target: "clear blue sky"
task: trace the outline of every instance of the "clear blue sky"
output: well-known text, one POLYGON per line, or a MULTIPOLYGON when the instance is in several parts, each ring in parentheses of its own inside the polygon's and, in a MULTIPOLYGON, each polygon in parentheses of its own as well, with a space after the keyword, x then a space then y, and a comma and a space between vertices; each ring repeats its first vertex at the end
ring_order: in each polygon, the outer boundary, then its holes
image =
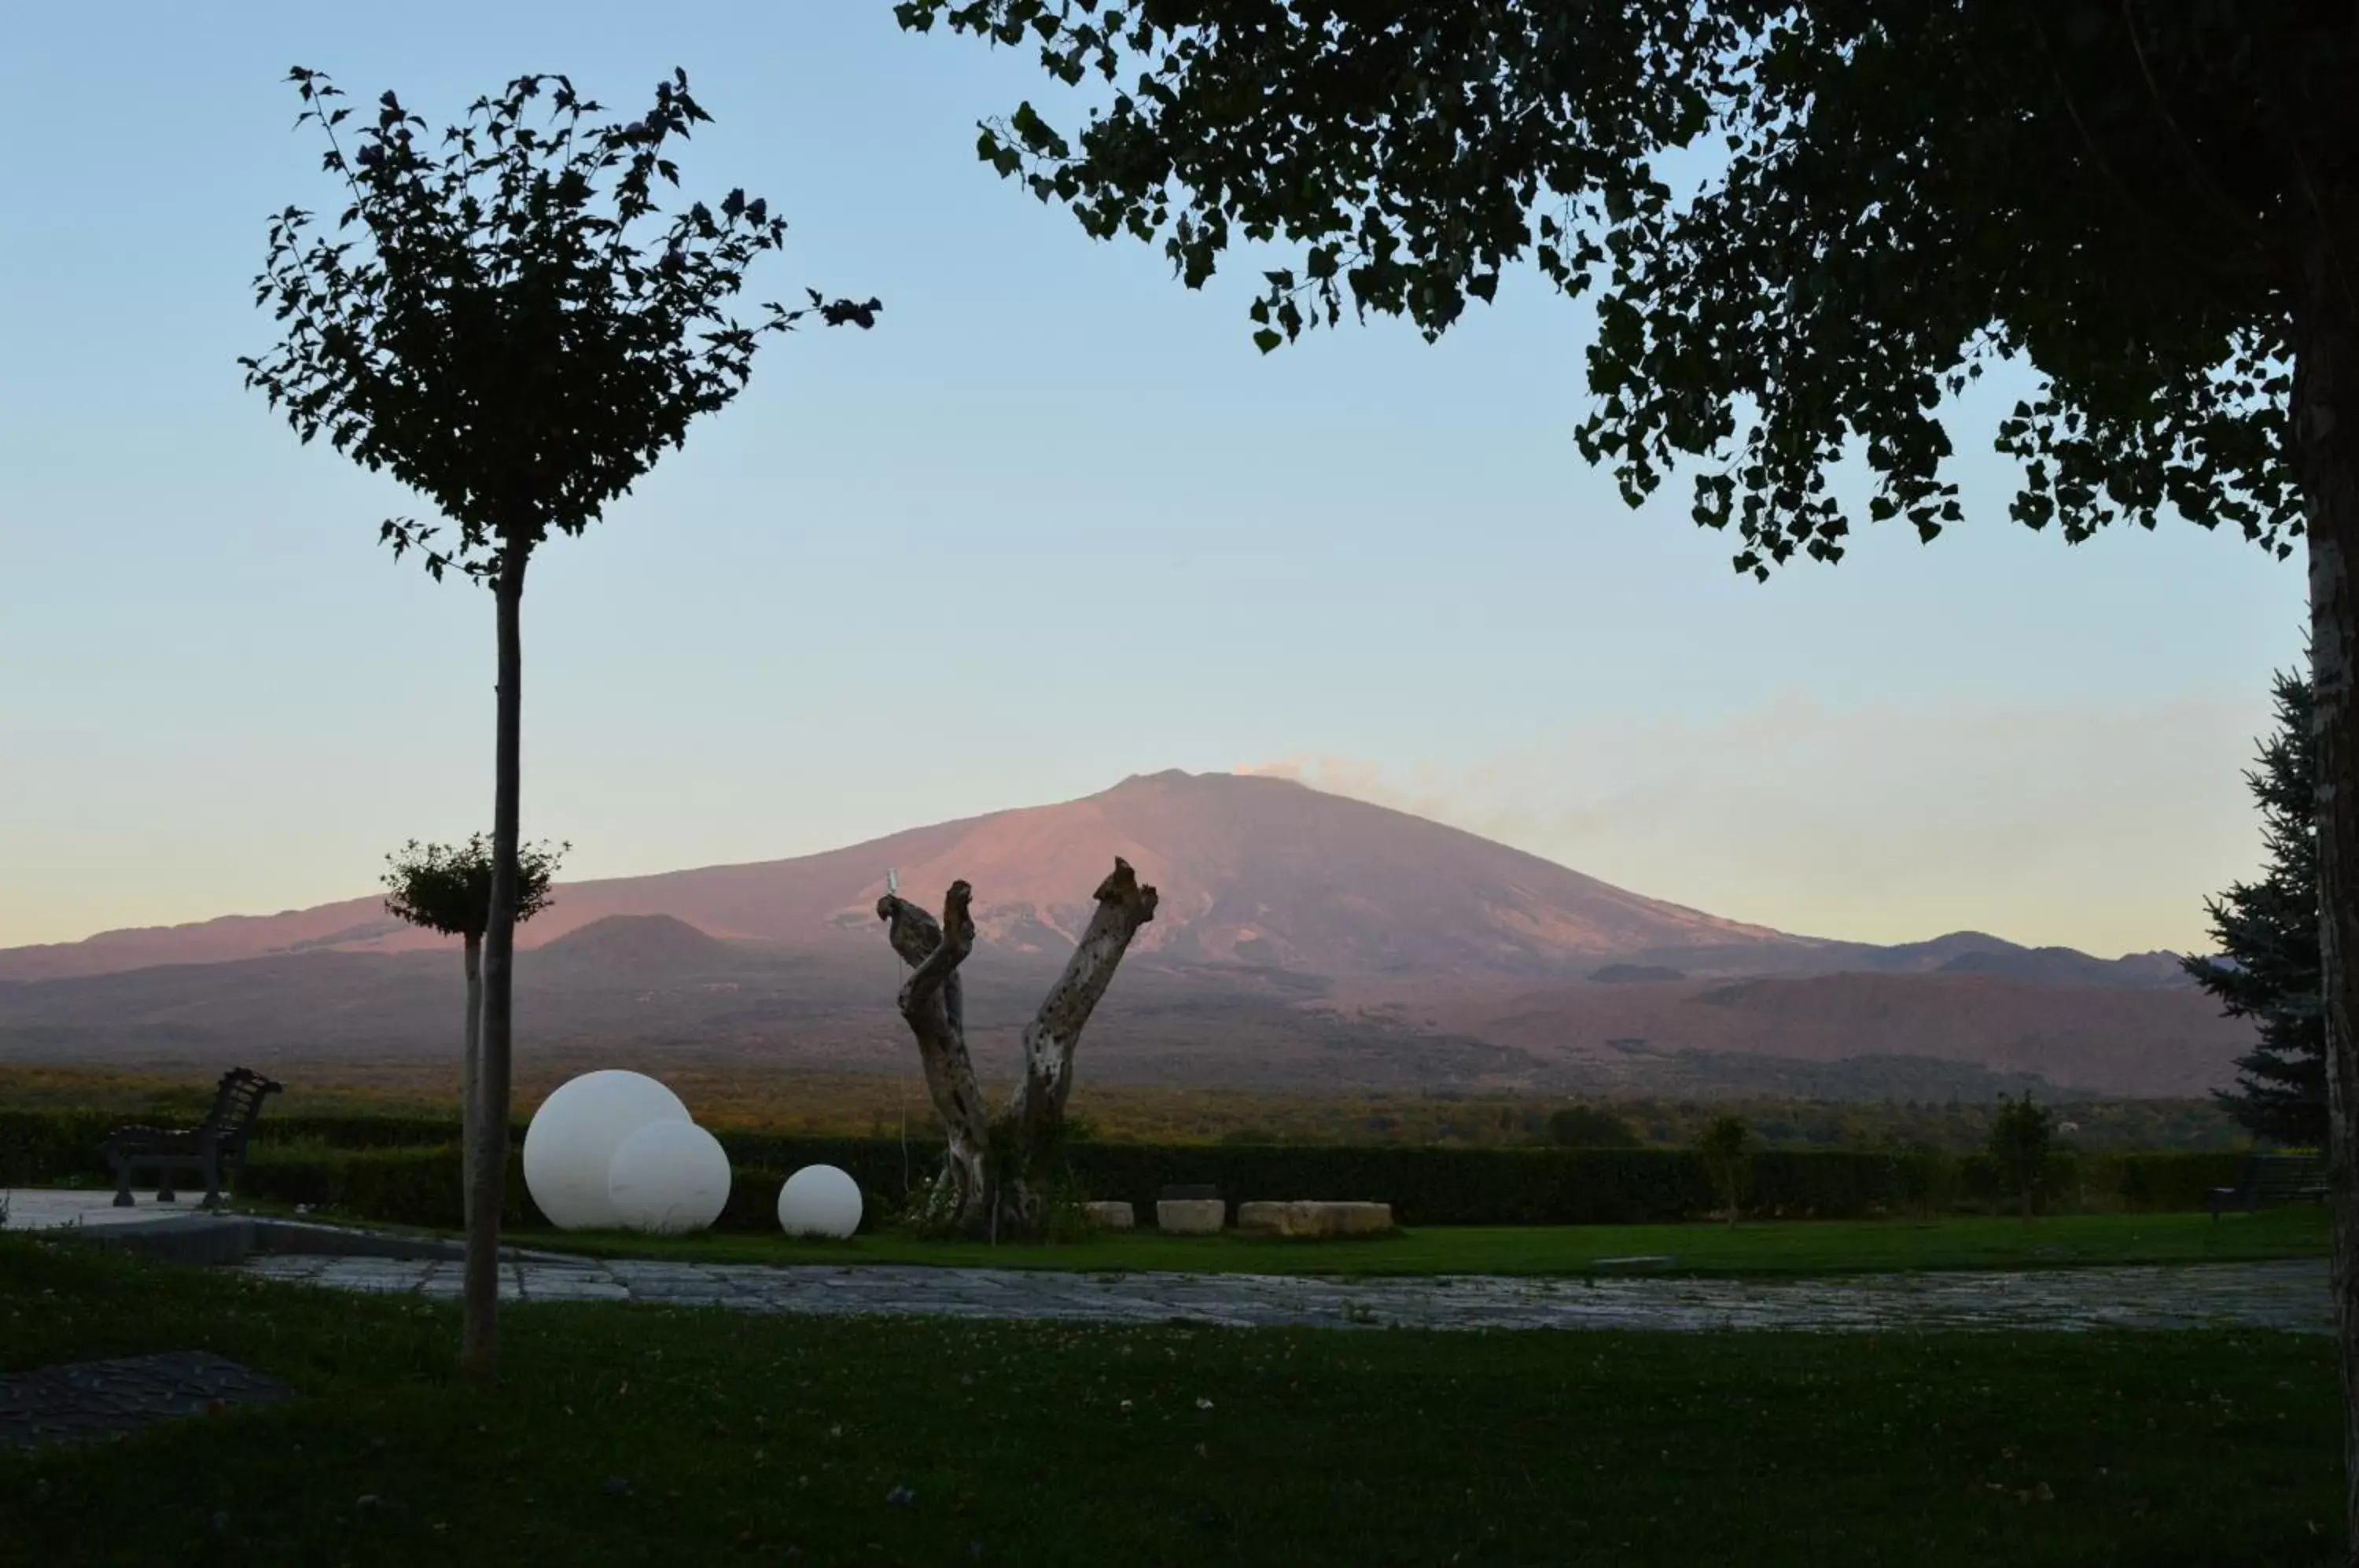
POLYGON ((0 943, 294 906, 366 891, 392 844, 465 833, 488 819, 492 648, 488 599, 390 560, 375 528, 417 502, 296 438, 240 381, 234 359, 273 341, 249 291, 275 208, 332 201, 284 71, 312 64, 365 100, 388 85, 437 125, 516 72, 557 70, 621 108, 678 63, 717 118, 683 159, 691 191, 764 193, 795 225, 756 298, 810 285, 886 299, 878 331, 804 334, 765 349, 752 388, 590 533, 546 553, 527 602, 527 831, 574 842, 571 873, 607 876, 809 852, 928 821, 1089 793, 1135 771, 1270 767, 1454 821, 1647 892, 1795 931, 1899 941, 1965 925, 2112 952, 2201 941, 2201 899, 2257 853, 2239 774, 2266 720, 2266 678, 2299 652, 2302 570, 2185 526, 2071 549, 2006 521, 2010 469, 1986 452, 1990 413, 2024 386, 2004 376, 1957 426, 1971 520, 1930 549, 1889 527, 1865 530, 1842 567, 1797 566, 1764 588, 1729 572, 1731 543, 1686 521, 1684 486, 1636 514, 1573 451, 1586 313, 1522 274, 1438 348, 1387 321, 1263 357, 1248 343, 1242 283, 1185 292, 1150 246, 1099 244, 974 161, 973 121, 1044 93, 1028 55, 897 32, 886 0, 757 5, 92 4, 13 14, 0 63, 0 943))

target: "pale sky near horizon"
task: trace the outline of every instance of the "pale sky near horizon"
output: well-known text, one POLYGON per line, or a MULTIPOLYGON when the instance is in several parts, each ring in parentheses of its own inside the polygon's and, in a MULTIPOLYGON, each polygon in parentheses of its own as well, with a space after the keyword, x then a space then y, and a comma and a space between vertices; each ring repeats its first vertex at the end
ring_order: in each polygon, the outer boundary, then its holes
POLYGON ((615 876, 814 852, 928 822, 1088 794, 1135 772, 1270 768, 1486 833, 1647 894, 1808 934, 1897 942, 1964 927, 2104 953, 2203 945, 2202 898, 2256 865, 2258 835, 2241 775, 2267 721, 2267 678, 2301 651, 2302 566, 2183 525, 2070 548, 2006 520, 2012 467, 1988 452, 1990 420, 2027 383, 1995 375, 1953 423, 1969 520, 1930 548, 1898 527, 1863 528, 1842 566, 1793 565, 1763 587, 1729 571, 1733 542, 1690 525, 1683 481, 1635 514, 1574 451, 1587 313, 1522 272, 1436 347, 1387 320, 1258 355, 1234 276, 1190 294, 1151 246, 1097 243, 973 159, 974 120, 1049 94, 1027 54, 896 30, 887 0, 754 5, 409 5, 398 13, 290 4, 89 4, 13 16, 0 65, 0 945, 304 905, 370 891, 386 849, 409 837, 460 837, 489 819, 492 626, 488 599, 389 558, 375 526, 417 502, 293 435, 241 382, 234 358, 273 341, 250 293, 271 211, 333 201, 284 75, 290 63, 325 68, 362 103, 389 86, 436 125, 518 71, 556 70, 625 111, 677 63, 714 115, 680 158, 691 196, 747 186, 794 224, 753 297, 813 287, 886 301, 876 332, 806 332, 764 348, 751 387, 584 537, 546 551, 526 603, 526 831, 573 843, 569 876, 615 876))

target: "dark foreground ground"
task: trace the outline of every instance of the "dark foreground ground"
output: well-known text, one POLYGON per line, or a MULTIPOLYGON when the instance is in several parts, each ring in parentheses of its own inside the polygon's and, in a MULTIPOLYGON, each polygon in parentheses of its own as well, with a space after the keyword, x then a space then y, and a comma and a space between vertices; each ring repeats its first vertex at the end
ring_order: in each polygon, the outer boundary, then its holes
POLYGON ((75 1247, 0 1236, 0 1371, 159 1351, 211 1350, 288 1380, 304 1399, 158 1428, 100 1449, 0 1454, 0 1561, 11 1563, 1124 1563, 2309 1564, 2331 1563, 2340 1488, 2332 1340, 2256 1332, 1863 1335, 1245 1330, 745 1316, 718 1311, 588 1304, 520 1305, 506 1313, 506 1381, 488 1395, 454 1380, 455 1310, 416 1299, 372 1299, 118 1261, 75 1247))

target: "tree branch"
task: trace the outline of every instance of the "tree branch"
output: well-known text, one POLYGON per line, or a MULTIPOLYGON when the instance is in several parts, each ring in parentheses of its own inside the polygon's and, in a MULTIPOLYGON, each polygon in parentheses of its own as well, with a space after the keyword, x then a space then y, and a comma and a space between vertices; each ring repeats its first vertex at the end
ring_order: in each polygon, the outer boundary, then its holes
POLYGON ((2197 188, 2233 227, 2248 234, 2258 234, 2262 225, 2239 207, 2220 185, 2171 111, 2140 36, 2134 0, 2122 0, 2121 10, 2125 30, 2152 103, 2170 132, 2174 143, 2197 188))
POLYGON ((919 967, 941 943, 941 927, 930 913, 890 893, 879 898, 875 907, 878 917, 888 922, 888 939, 895 950, 911 969, 919 967))
MULTIPOLYGON (((888 922, 888 940, 896 952, 911 969, 918 969, 942 946, 942 928, 931 913, 890 893, 878 900, 876 907, 878 916, 888 922)), ((955 968, 942 984, 943 1007, 952 1026, 962 1031, 962 982, 955 968)))
POLYGON ((953 883, 946 896, 941 921, 890 894, 877 903, 878 915, 888 922, 888 940, 913 970, 898 995, 898 1008, 917 1040, 929 1094, 946 1132, 945 1186, 936 1193, 956 1225, 970 1230, 984 1214, 989 1196, 987 1180, 988 1114, 976 1083, 963 1031, 962 988, 957 970, 973 950, 975 931, 970 913, 972 887, 962 879, 953 883))
POLYGON ((1117 856, 1114 870, 1093 894, 1098 906, 1057 985, 1051 989, 1023 1037, 1025 1070, 1009 1105, 1008 1117, 1023 1127, 1029 1147, 1037 1146, 1039 1134, 1054 1127, 1060 1118, 1070 1089, 1072 1060, 1080 1035, 1139 927, 1153 920, 1158 898, 1157 888, 1139 883, 1130 864, 1117 856))

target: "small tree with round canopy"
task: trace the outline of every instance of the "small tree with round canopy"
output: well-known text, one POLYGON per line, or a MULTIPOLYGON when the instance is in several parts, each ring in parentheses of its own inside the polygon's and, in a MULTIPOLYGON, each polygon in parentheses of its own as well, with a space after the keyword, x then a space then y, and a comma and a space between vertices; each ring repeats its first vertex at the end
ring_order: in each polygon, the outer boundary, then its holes
MULTIPOLYGON (((462 1078, 462 1206, 472 1220, 473 1157, 478 1141, 483 938, 489 920, 493 856, 490 840, 479 833, 460 845, 425 844, 414 839, 386 857, 386 911, 408 923, 444 935, 461 937, 466 994, 462 1078)), ((516 920, 524 923, 549 906, 554 873, 568 844, 518 846, 516 920)))
POLYGON ((531 555, 554 534, 580 535, 685 436, 692 419, 724 408, 745 385, 760 339, 814 313, 829 324, 873 325, 879 303, 811 298, 804 310, 766 303, 751 325, 728 313, 753 262, 784 245, 786 223, 742 190, 664 217, 655 187, 679 184, 672 151, 707 115, 679 71, 656 87, 651 109, 627 123, 608 119, 562 75, 518 76, 436 136, 388 91, 359 127, 351 154, 337 132, 353 112, 325 74, 299 67, 290 72, 308 122, 328 137, 323 164, 349 195, 332 236, 315 234, 310 212, 291 205, 273 218, 255 302, 272 308, 285 335, 268 355, 242 358, 247 378, 308 441, 324 433, 338 451, 427 496, 447 521, 386 520, 379 533, 397 557, 415 549, 436 579, 453 567, 493 590, 497 666, 490 897, 482 958, 481 1101, 464 1288, 462 1363, 479 1380, 495 1375, 499 1219, 506 1155, 520 786, 521 600, 531 555))

